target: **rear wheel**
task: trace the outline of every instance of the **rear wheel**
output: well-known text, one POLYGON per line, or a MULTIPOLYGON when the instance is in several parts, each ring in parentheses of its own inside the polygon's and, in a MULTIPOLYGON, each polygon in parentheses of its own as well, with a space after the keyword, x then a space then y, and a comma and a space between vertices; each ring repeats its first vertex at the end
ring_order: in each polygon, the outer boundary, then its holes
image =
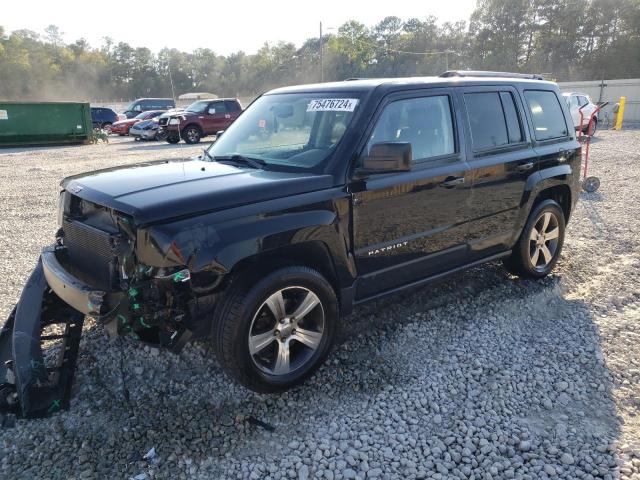
POLYGON ((199 128, 195 126, 187 126, 182 132, 182 137, 187 144, 195 144, 200 142, 201 138, 201 132, 199 128))
POLYGON ((335 294, 330 284, 316 271, 305 267, 288 267, 273 272, 265 276, 247 277, 234 281, 216 314, 214 322, 213 340, 218 359, 224 370, 239 383, 252 390, 264 393, 280 392, 299 384, 313 372, 323 361, 331 348, 337 324, 338 308, 335 294))
POLYGON ((104 131, 110 132, 112 124, 111 122, 106 122, 102 124, 101 129, 106 130, 104 131))
POLYGON ((548 199, 538 204, 531 213, 520 238, 514 248, 510 257, 505 260, 505 265, 509 271, 522 277, 541 278, 549 274, 557 262, 563 245, 565 230, 565 220, 563 211, 556 201, 548 199))

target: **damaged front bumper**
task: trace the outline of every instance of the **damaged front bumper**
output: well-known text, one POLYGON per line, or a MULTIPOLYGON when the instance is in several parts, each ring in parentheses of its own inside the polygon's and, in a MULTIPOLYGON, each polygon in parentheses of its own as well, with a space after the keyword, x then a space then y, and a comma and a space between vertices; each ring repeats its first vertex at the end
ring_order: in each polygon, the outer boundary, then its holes
POLYGON ((26 418, 42 417, 52 413, 59 409, 68 407, 84 318, 83 314, 70 307, 52 292, 48 285, 41 259, 29 278, 17 304, 0 332, 0 410, 13 413, 26 418), (47 365, 42 347, 43 342, 61 340, 57 358, 53 365, 47 365), (56 324, 62 327, 62 333, 43 336, 42 331, 45 327, 56 324))
POLYGON ((100 319, 109 318, 109 312, 113 311, 122 301, 125 296, 125 292, 108 292, 94 289, 69 273, 62 265, 57 256, 64 254, 64 247, 45 247, 41 255, 41 259, 44 276, 49 287, 59 298, 79 312, 100 319))
POLYGON ((65 266, 66 250, 64 246, 58 245, 44 248, 37 265, 28 280, 18 302, 0 332, 0 411, 14 413, 25 418, 42 417, 69 406, 70 395, 85 315, 89 315, 102 324, 110 337, 130 333, 140 339, 179 351, 191 337, 191 330, 184 326, 177 326, 170 315, 176 315, 176 309, 159 304, 169 285, 171 292, 190 289, 189 285, 180 286, 190 280, 187 272, 181 271, 162 277, 138 277, 138 283, 133 282, 127 291, 104 291, 93 288, 72 274, 65 266), (43 343, 60 340, 57 358, 52 359, 43 349, 43 343), (47 334, 42 331, 56 324, 63 333, 47 334))

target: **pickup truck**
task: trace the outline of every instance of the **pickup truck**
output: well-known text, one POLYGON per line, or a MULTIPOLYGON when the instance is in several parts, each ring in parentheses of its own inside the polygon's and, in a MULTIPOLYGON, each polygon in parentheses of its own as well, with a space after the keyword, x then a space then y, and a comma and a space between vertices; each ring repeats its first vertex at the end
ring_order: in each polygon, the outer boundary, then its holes
POLYGON ((179 142, 181 137, 188 144, 198 143, 204 136, 213 135, 225 130, 242 112, 242 105, 238 99, 212 99, 197 101, 180 111, 174 111, 162 116, 159 120, 159 127, 158 138, 174 144, 179 142))
MULTIPOLYGON (((549 275, 561 254, 566 226, 578 198, 581 150, 568 108, 555 84, 532 75, 491 72, 447 72, 439 77, 358 80, 274 89, 258 98, 199 158, 120 167, 63 179, 58 212, 60 227, 52 246, 46 247, 0 337, 0 392, 5 406, 25 416, 41 416, 67 406, 84 315, 94 316, 110 336, 127 335, 177 351, 188 341, 198 338, 210 342, 223 369, 239 383, 257 392, 281 392, 304 381, 329 354, 342 318, 362 303, 431 283, 468 267, 498 260, 518 276, 536 279, 549 275), (47 369, 40 345, 42 324, 63 323, 65 352, 59 364, 47 369)), ((198 109, 203 116, 214 100, 198 109)))

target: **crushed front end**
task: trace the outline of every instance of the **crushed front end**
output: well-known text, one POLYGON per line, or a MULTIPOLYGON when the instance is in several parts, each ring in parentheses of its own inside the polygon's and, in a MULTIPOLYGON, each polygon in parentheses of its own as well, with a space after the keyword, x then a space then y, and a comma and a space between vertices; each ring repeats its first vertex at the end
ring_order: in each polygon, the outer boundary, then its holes
POLYGON ((191 337, 196 324, 198 302, 194 296, 189 268, 179 264, 156 267, 139 263, 136 251, 136 227, 133 217, 86 200, 66 190, 61 193, 59 204, 59 228, 54 245, 44 248, 38 263, 24 289, 19 301, 0 333, 0 410, 10 411, 27 418, 45 416, 60 408, 67 409, 84 316, 89 315, 102 324, 110 336, 131 335, 141 340, 178 351, 191 337), (62 341, 56 365, 46 365, 42 344, 52 340, 62 341), (60 325, 63 332, 52 335, 42 332, 50 325, 60 325))

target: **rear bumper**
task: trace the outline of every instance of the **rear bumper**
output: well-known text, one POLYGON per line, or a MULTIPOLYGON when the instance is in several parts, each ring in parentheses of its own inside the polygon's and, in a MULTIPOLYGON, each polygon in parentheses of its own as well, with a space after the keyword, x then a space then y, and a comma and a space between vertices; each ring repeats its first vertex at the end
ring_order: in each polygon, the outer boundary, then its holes
POLYGON ((41 256, 44 275, 49 286, 60 299, 81 313, 102 319, 110 318, 109 312, 113 311, 123 299, 125 292, 109 292, 95 289, 85 283, 68 272, 61 263, 59 256, 64 256, 64 247, 44 247, 41 256))

